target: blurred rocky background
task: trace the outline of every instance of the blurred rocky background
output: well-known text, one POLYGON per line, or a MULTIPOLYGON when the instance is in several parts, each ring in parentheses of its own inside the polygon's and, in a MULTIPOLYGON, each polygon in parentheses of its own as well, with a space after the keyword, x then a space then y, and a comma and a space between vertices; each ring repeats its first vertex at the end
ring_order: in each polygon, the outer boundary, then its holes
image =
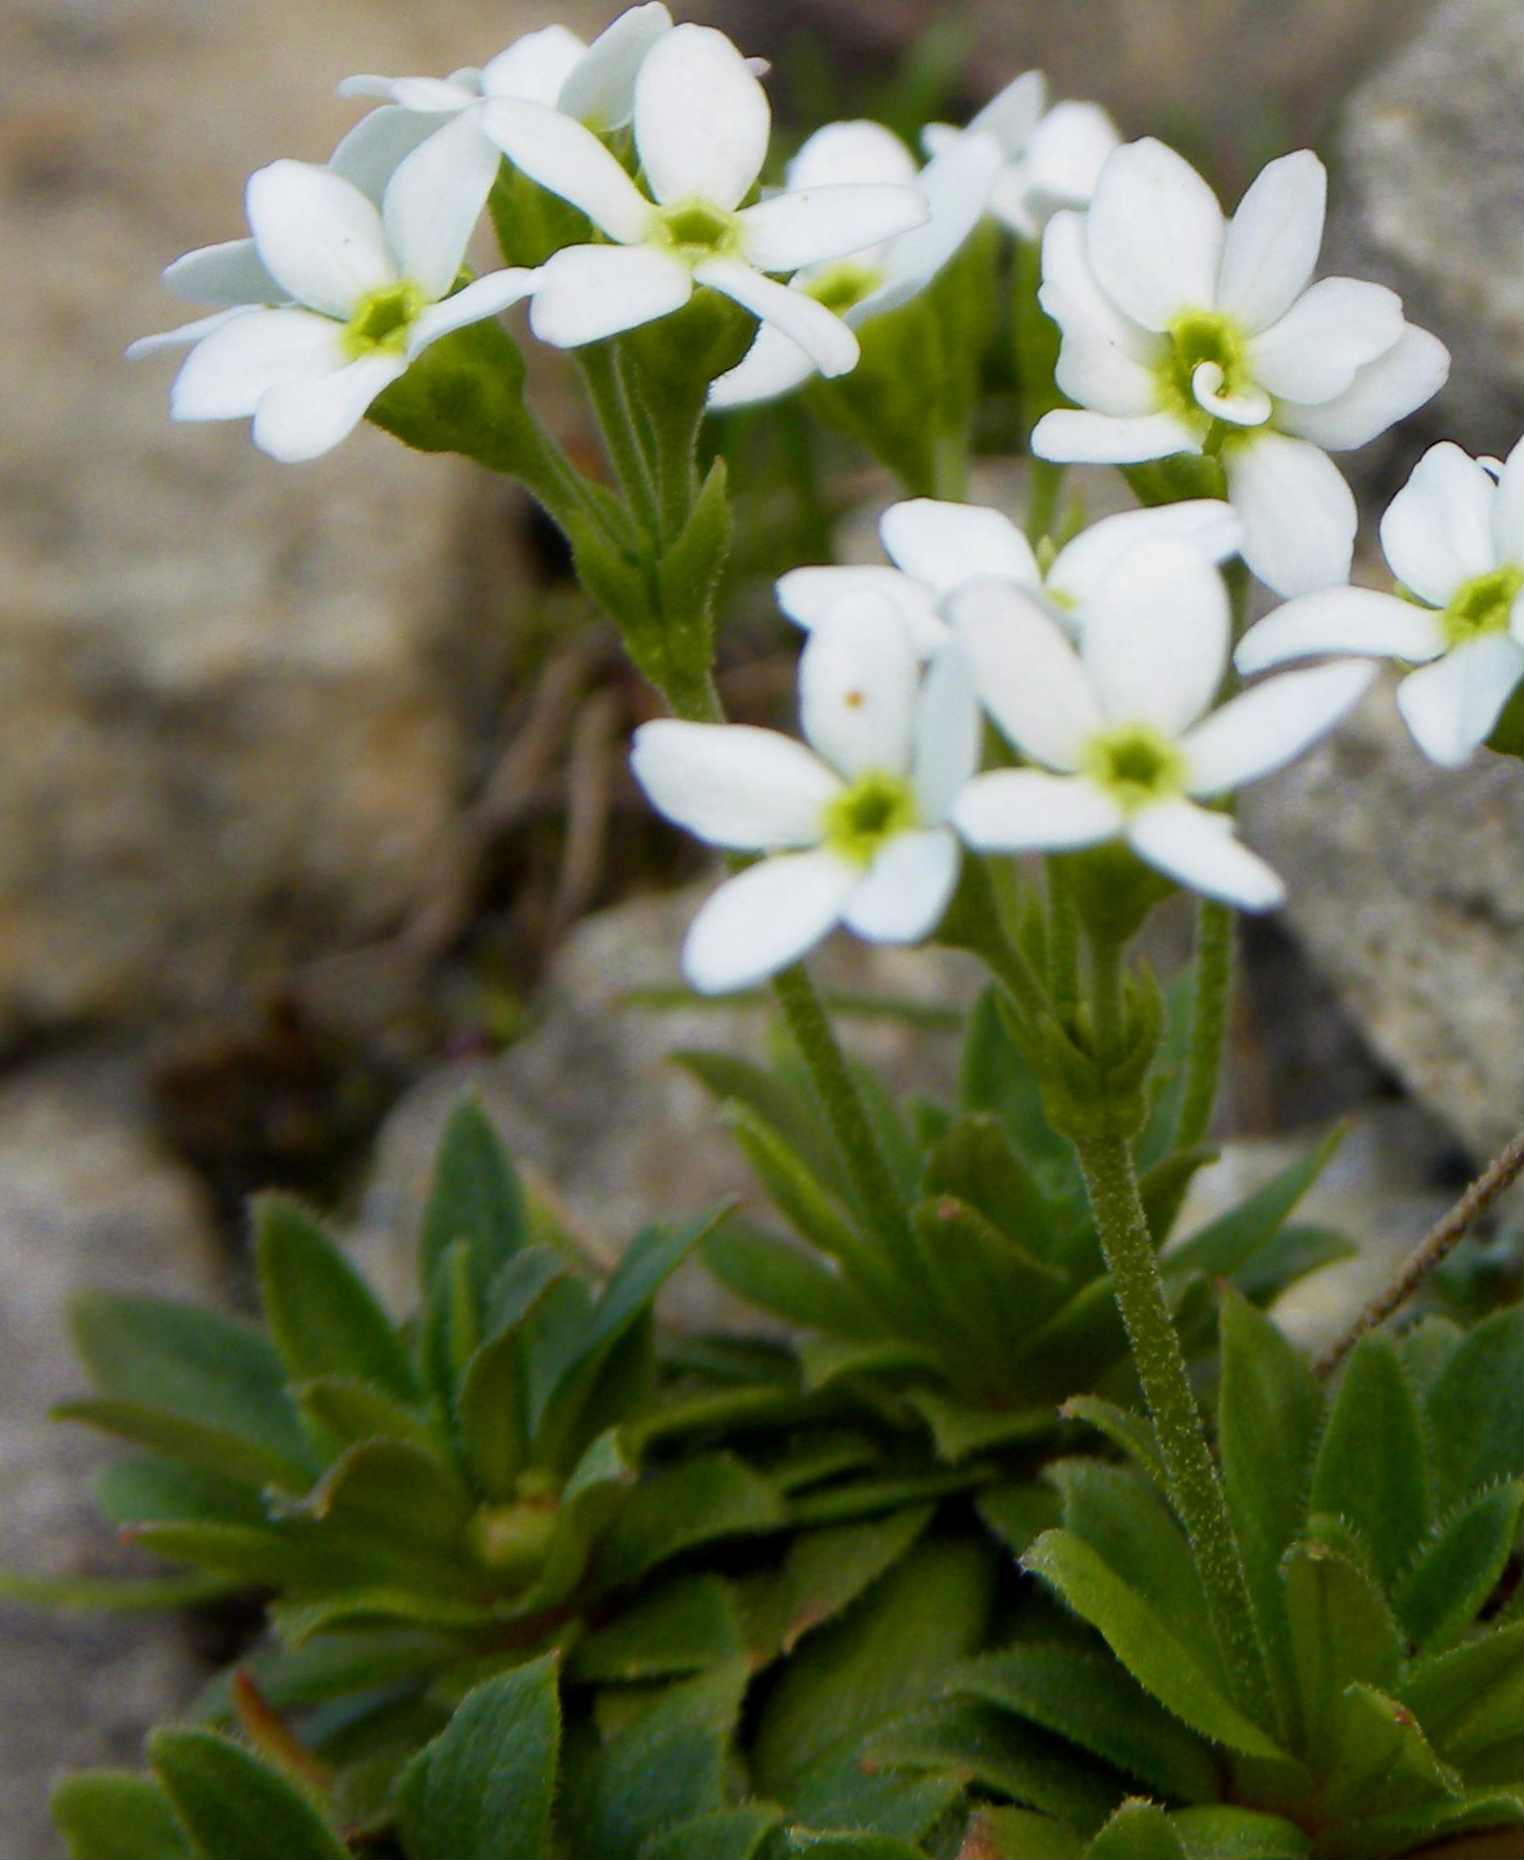
MULTIPOLYGON (((287 470, 255 453, 241 425, 170 428, 164 363, 121 364, 131 337, 181 320, 156 271, 185 248, 240 234, 243 178, 277 154, 321 160, 356 113, 331 93, 348 71, 436 72, 489 54, 551 14, 511 4, 162 0, 13 0, 0 14, 0 177, 8 245, 0 569, 0 1561, 75 1573, 112 1565, 80 1485, 93 1452, 41 1418, 72 1382, 60 1305, 81 1280, 193 1297, 238 1295, 240 1198, 277 1181, 344 1209, 371 1264, 394 1270, 442 1106, 470 1078, 591 1249, 611 1248, 642 1219, 745 1186, 699 1092, 661 1060, 679 1042, 757 1046, 762 1017, 749 1010, 618 1008, 630 990, 669 982, 699 863, 640 808, 623 771, 622 742, 648 708, 518 493, 363 431, 326 461, 287 470)), ((1332 160, 1339 206, 1324 266, 1388 280, 1455 352, 1452 383, 1405 431, 1351 463, 1375 508, 1435 436, 1501 453, 1524 426, 1524 17, 1514 0, 1111 0, 1027 8, 996 0, 718 0, 692 9, 772 60, 779 107, 850 114, 912 56, 943 111, 972 107, 1023 67, 1046 67, 1056 94, 1099 98, 1127 132, 1169 136, 1233 196, 1266 158, 1314 140, 1332 160)), ((1443 779, 1416 758, 1380 693, 1338 739, 1251 799, 1251 833, 1291 881, 1289 913, 1251 930, 1220 1195, 1254 1182, 1303 1128, 1352 1111, 1359 1129, 1319 1213, 1371 1241, 1365 1274, 1410 1241, 1520 1118, 1523 885, 1518 769, 1485 762, 1443 779)), ((15 1860, 55 1853, 42 1802, 55 1767, 133 1758, 142 1726, 187 1701, 215 1643, 177 1623, 116 1625, 3 1610, 0 1793, 15 1860)), ((939 1002, 968 985, 954 963, 836 953, 836 982, 939 1002)), ((730 672, 731 703, 762 721, 787 705, 787 643, 755 617, 752 662, 730 672)), ((877 1025, 864 1038, 900 1082, 949 1066, 947 1034, 877 1025)), ((540 388, 574 446, 588 444, 549 369, 540 388)), ((606 10, 564 0, 554 15, 590 34, 606 10)), ((678 1317, 714 1315, 696 1288, 678 1317)))

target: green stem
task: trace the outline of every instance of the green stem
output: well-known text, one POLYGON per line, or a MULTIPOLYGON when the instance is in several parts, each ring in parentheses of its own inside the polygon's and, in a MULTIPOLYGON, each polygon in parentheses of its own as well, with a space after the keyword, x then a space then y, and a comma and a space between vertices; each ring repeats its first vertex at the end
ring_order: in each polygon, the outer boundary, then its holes
POLYGON ((1103 1067, 1114 1062, 1121 1055, 1124 1027, 1123 961, 1124 945, 1112 939, 1091 937, 1089 941, 1093 1048, 1103 1067))
POLYGON ((1051 854, 1045 861, 1048 903, 1047 944, 1048 984, 1055 1012, 1063 1023, 1072 1023, 1079 998, 1078 945, 1078 919, 1072 890, 1060 858, 1051 854))
POLYGON ((614 342, 601 340, 579 349, 577 357, 600 427, 608 453, 622 488, 643 527, 654 540, 660 533, 660 513, 651 466, 630 402, 614 342))
POLYGON ((1156 1427, 1172 1502, 1191 1543, 1213 1630, 1236 1700, 1259 1724, 1276 1723, 1265 1654, 1257 1635, 1241 1555, 1217 1472, 1202 1428, 1179 1340, 1170 1314, 1137 1185, 1129 1139, 1122 1129, 1099 1126, 1074 1140, 1102 1246, 1131 1345, 1134 1364, 1156 1427))
POLYGON ((970 854, 965 860, 958 888, 937 932, 935 940, 947 946, 966 950, 983 960, 1012 999, 1024 1024, 1031 1025, 1049 1006, 1042 982, 1016 941, 1008 933, 996 887, 986 861, 970 854))
POLYGON ((932 468, 933 478, 931 495, 937 499, 947 501, 963 501, 968 495, 968 434, 965 428, 958 430, 941 430, 934 438, 932 468))
POLYGON ((1175 1134, 1176 1149, 1191 1149, 1201 1143, 1208 1133, 1217 1100, 1228 1021, 1234 962, 1234 916, 1230 905, 1202 898, 1196 912, 1195 957, 1186 1077, 1175 1134))
POLYGON ((1035 548, 1045 537, 1052 537, 1059 496, 1065 472, 1064 466, 1032 455, 1028 461, 1030 490, 1026 528, 1027 539, 1035 548))

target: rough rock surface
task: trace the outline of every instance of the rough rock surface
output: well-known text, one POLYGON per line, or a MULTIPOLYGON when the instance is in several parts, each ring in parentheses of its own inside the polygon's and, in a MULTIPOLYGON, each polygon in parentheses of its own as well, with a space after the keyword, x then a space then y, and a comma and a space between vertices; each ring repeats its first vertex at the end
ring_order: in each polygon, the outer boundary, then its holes
MULTIPOLYGON (((114 1061, 68 1060, 41 1065, 0 1087, 0 1559, 6 1568, 37 1574, 96 1576, 128 1566, 89 1499, 87 1477, 115 1450, 99 1436, 46 1420, 49 1405, 84 1388, 64 1331, 66 1300, 81 1285, 204 1300, 223 1290, 207 1209, 192 1183, 154 1144, 130 1069, 114 1061)), ((138 1764, 143 1734, 153 1723, 181 1711, 204 1676, 180 1623, 160 1618, 64 1615, 0 1603, 0 1802, 4 1802, 4 1851, 20 1860, 39 1860, 58 1851, 44 1801, 50 1780, 62 1769, 103 1764, 138 1764)))
POLYGON ((1366 1038, 1409 1088, 1480 1161, 1499 1149, 1524 1121, 1524 796, 1517 762, 1481 752, 1464 770, 1443 771, 1430 764, 1410 741, 1394 707, 1387 677, 1346 724, 1313 753, 1244 798, 1245 835, 1288 880, 1290 925, 1313 963, 1328 977, 1366 1038))

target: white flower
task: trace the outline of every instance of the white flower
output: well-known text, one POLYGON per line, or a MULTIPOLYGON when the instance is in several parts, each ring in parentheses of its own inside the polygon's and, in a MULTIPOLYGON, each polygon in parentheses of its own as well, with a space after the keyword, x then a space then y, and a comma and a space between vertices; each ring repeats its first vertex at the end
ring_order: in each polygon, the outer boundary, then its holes
POLYGON ((898 943, 918 941, 936 926, 956 885, 959 843, 943 822, 978 761, 979 725, 966 665, 956 647, 941 655, 923 680, 910 642, 870 594, 849 600, 807 643, 799 665, 801 721, 810 749, 772 730, 660 720, 637 729, 632 761, 635 773, 657 809, 710 844, 772 854, 726 882, 701 910, 686 939, 682 965, 692 985, 706 993, 748 986, 796 960, 840 922, 869 940, 898 943))
POLYGON ((1251 628, 1237 649, 1236 662, 1245 674, 1301 656, 1334 652, 1387 656, 1419 665, 1398 686, 1397 704, 1420 749, 1441 766, 1459 766, 1486 739, 1524 673, 1524 444, 1520 440, 1494 478, 1489 460, 1469 458, 1456 444, 1440 443, 1425 454, 1382 518, 1381 539, 1387 562, 1411 600, 1355 586, 1326 590, 1288 602, 1251 628))
MULTIPOLYGON (((923 193, 931 216, 922 224, 848 258, 820 262, 801 268, 790 284, 837 313, 853 330, 903 305, 927 286, 963 245, 984 212, 1002 155, 992 137, 970 132, 959 136, 922 170, 899 137, 877 123, 861 120, 829 123, 807 140, 786 170, 788 194, 845 184, 914 185, 923 193)), ((712 384, 708 405, 716 410, 770 400, 797 387, 817 372, 811 356, 779 329, 764 324, 743 361, 712 384)))
POLYGON ((737 211, 763 167, 771 118, 764 91, 728 38, 711 29, 683 24, 661 38, 642 63, 635 84, 634 140, 654 205, 592 132, 566 116, 533 102, 495 101, 485 107, 486 130, 511 160, 540 185, 574 202, 613 243, 565 247, 545 264, 530 318, 539 337, 563 348, 605 338, 679 309, 699 284, 721 292, 792 337, 826 375, 842 374, 856 364, 859 345, 846 325, 820 303, 766 276, 863 249, 923 221, 928 211, 919 193, 902 186, 834 186, 773 198, 737 211))
POLYGON ((1033 434, 1033 450, 1049 460, 1130 463, 1182 453, 1220 452, 1231 500, 1245 524, 1244 560, 1275 591, 1289 596, 1347 580, 1356 525, 1354 498, 1326 451, 1360 446, 1434 394, 1448 371, 1448 353, 1435 337, 1404 323, 1400 298, 1382 286, 1338 277, 1311 283, 1323 229, 1327 175, 1316 155, 1304 150, 1267 165, 1226 225, 1216 198, 1189 164, 1150 138, 1121 147, 1106 161, 1087 214, 1058 213, 1044 234, 1041 302, 1063 332, 1057 384, 1082 410, 1046 414, 1033 434))
POLYGON ((972 846, 988 850, 1068 849, 1120 838, 1142 859, 1185 886, 1248 910, 1263 910, 1282 902, 1284 888, 1275 873, 1237 840, 1230 817, 1197 804, 1281 767, 1333 725, 1366 688, 1374 668, 1347 662, 1273 678, 1204 717, 1225 672, 1230 641, 1229 605, 1220 577, 1196 552, 1175 541, 1148 541, 1117 562, 1095 591, 1078 651, 1034 600, 1008 585, 986 581, 963 591, 950 603, 958 640, 972 663, 979 695, 1002 731, 1023 754, 1043 767, 992 771, 966 784, 950 812, 955 826, 972 846))
POLYGON ((1036 240, 1055 211, 1084 207, 1089 202, 1104 162, 1121 139, 1109 113, 1094 103, 1064 101, 1045 111, 1046 83, 1043 73, 1032 71, 1014 80, 972 118, 964 131, 945 124, 928 124, 923 132, 923 145, 934 157, 966 134, 985 133, 995 136, 1004 158, 990 195, 989 210, 1021 237, 1036 240))
POLYGON ((989 507, 916 499, 889 506, 880 520, 880 538, 894 566, 807 566, 787 572, 775 586, 781 610, 807 630, 832 611, 844 597, 857 592, 876 592, 896 610, 923 657, 939 651, 952 635, 945 617, 950 596, 974 581, 998 579, 1039 598, 1050 615, 1072 633, 1081 632, 1095 592, 1117 561, 1146 540, 1174 539, 1189 545, 1208 562, 1219 562, 1237 551, 1243 531, 1230 506, 1220 500, 1193 500, 1117 514, 1087 527, 1043 567, 1021 530, 1002 513, 989 507))
POLYGON ((354 184, 325 167, 285 160, 257 171, 248 182, 246 204, 253 240, 189 255, 203 289, 223 283, 233 304, 210 318, 137 342, 127 352, 133 358, 176 344, 195 343, 170 392, 172 416, 185 421, 253 417, 255 444, 282 461, 306 460, 327 451, 352 431, 374 399, 431 343, 451 331, 494 314, 532 292, 538 273, 520 268, 485 275, 451 296, 475 216, 441 181, 440 166, 451 158, 436 136, 403 161, 387 188, 381 210, 354 184))

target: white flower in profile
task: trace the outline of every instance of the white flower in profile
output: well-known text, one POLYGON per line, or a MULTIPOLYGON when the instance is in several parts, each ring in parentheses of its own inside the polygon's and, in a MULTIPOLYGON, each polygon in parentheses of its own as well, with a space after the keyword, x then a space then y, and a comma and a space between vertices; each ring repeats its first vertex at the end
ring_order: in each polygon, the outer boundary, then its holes
POLYGON ((532 292, 538 273, 521 268, 490 273, 451 295, 476 215, 469 202, 450 192, 436 137, 407 157, 390 180, 381 210, 358 188, 329 168, 283 159, 253 174, 245 196, 253 250, 218 261, 194 253, 205 276, 221 263, 230 295, 242 266, 251 296, 192 324, 135 342, 127 352, 132 359, 172 345, 194 344, 171 389, 171 414, 178 420, 253 419, 255 444, 287 463, 316 457, 348 435, 373 401, 431 342, 467 324, 493 315, 532 292))
POLYGON ((935 157, 966 134, 993 134, 1004 157, 991 191, 988 210, 1021 237, 1036 240, 1055 211, 1087 206, 1106 158, 1122 141, 1112 118, 1097 104, 1066 100, 1046 109, 1046 79, 1035 70, 1018 77, 983 107, 963 130, 941 123, 928 124, 923 131, 923 146, 935 157))
POLYGON ((1022 531, 1001 512, 989 507, 917 498, 890 506, 880 518, 879 535, 893 566, 806 566, 787 572, 775 585, 781 611, 808 631, 843 599, 857 592, 875 592, 895 609, 923 657, 939 651, 952 636, 946 617, 949 598, 974 581, 999 580, 1030 594, 1072 635, 1081 632, 1096 592, 1118 560, 1146 540, 1176 540, 1193 548, 1206 562, 1218 563, 1237 552, 1243 528, 1230 506, 1221 500, 1193 500, 1115 514, 1087 527, 1055 554, 1035 552, 1022 531))
POLYGON ((764 163, 770 132, 770 110, 762 88, 731 41, 713 29, 682 24, 663 36, 644 58, 635 82, 634 141, 654 202, 642 193, 610 151, 585 126, 534 102, 497 100, 485 106, 486 131, 509 158, 536 182, 578 206, 613 243, 565 246, 544 265, 530 317, 535 334, 556 346, 573 347, 616 334, 679 309, 698 285, 721 292, 798 343, 824 375, 838 375, 856 365, 859 345, 845 323, 822 304, 764 274, 787 271, 876 245, 928 217, 926 203, 915 189, 894 185, 840 185, 782 194, 741 209, 764 163))
POLYGON ((1271 909, 1285 896, 1279 877, 1237 839, 1231 817, 1199 804, 1285 765, 1338 720, 1370 683, 1373 667, 1346 662, 1272 678, 1206 715, 1226 668, 1231 635, 1228 601, 1220 577, 1198 553, 1175 541, 1149 541, 1119 560, 1095 592, 1078 651, 1035 600, 1005 583, 981 582, 956 595, 950 604, 958 641, 972 663, 979 696, 1006 738, 1038 767, 991 771, 965 785, 951 809, 952 822, 970 845, 988 851, 1064 850, 1121 839, 1141 858, 1184 886, 1247 910, 1271 909))
POLYGON ((1397 705, 1419 747, 1437 764, 1459 767, 1487 737, 1524 673, 1524 443, 1521 439, 1494 476, 1488 460, 1471 458, 1453 443, 1440 443, 1426 452, 1383 516, 1380 531, 1384 554, 1406 597, 1358 587, 1330 589, 1291 600, 1252 627, 1237 648, 1236 663, 1245 674, 1313 653, 1388 656, 1417 666, 1398 685, 1397 705))
MULTIPOLYGON (((818 262, 797 271, 790 285, 834 311, 854 330, 902 306, 926 287, 961 248, 983 215, 1002 156, 992 136, 963 133, 920 170, 907 146, 892 131, 869 120, 830 123, 810 136, 786 169, 787 193, 800 193, 848 183, 916 186, 925 197, 930 217, 922 224, 846 258, 818 262)), ((711 384, 709 406, 716 411, 773 399, 800 386, 817 372, 811 356, 779 329, 765 324, 742 362, 711 384)))
POLYGON ((1347 580, 1356 526, 1354 497, 1327 452, 1363 445, 1430 397, 1447 376, 1449 354, 1434 336, 1404 323, 1400 298, 1380 285, 1338 277, 1311 282, 1322 236, 1327 173, 1312 151, 1300 151, 1268 164, 1227 223, 1210 188, 1180 156, 1148 138, 1119 148, 1106 160, 1087 213, 1056 213, 1044 234, 1041 302, 1062 332, 1056 383, 1080 409, 1047 413, 1033 432, 1033 450, 1047 460, 1130 464, 1184 452, 1220 455, 1230 498, 1245 523, 1244 560, 1278 594, 1297 595, 1347 580))
POLYGON ((645 724, 635 734, 633 769, 658 811, 712 845, 770 855, 726 881, 702 908, 686 939, 682 966, 692 985, 703 992, 723 992, 750 985, 796 960, 840 922, 869 940, 906 944, 924 938, 939 921, 955 886, 960 858, 958 842, 944 821, 978 762, 979 720, 965 661, 952 647, 921 677, 911 642, 871 594, 851 598, 807 643, 799 667, 801 720, 810 748, 770 729, 664 720, 645 724))

